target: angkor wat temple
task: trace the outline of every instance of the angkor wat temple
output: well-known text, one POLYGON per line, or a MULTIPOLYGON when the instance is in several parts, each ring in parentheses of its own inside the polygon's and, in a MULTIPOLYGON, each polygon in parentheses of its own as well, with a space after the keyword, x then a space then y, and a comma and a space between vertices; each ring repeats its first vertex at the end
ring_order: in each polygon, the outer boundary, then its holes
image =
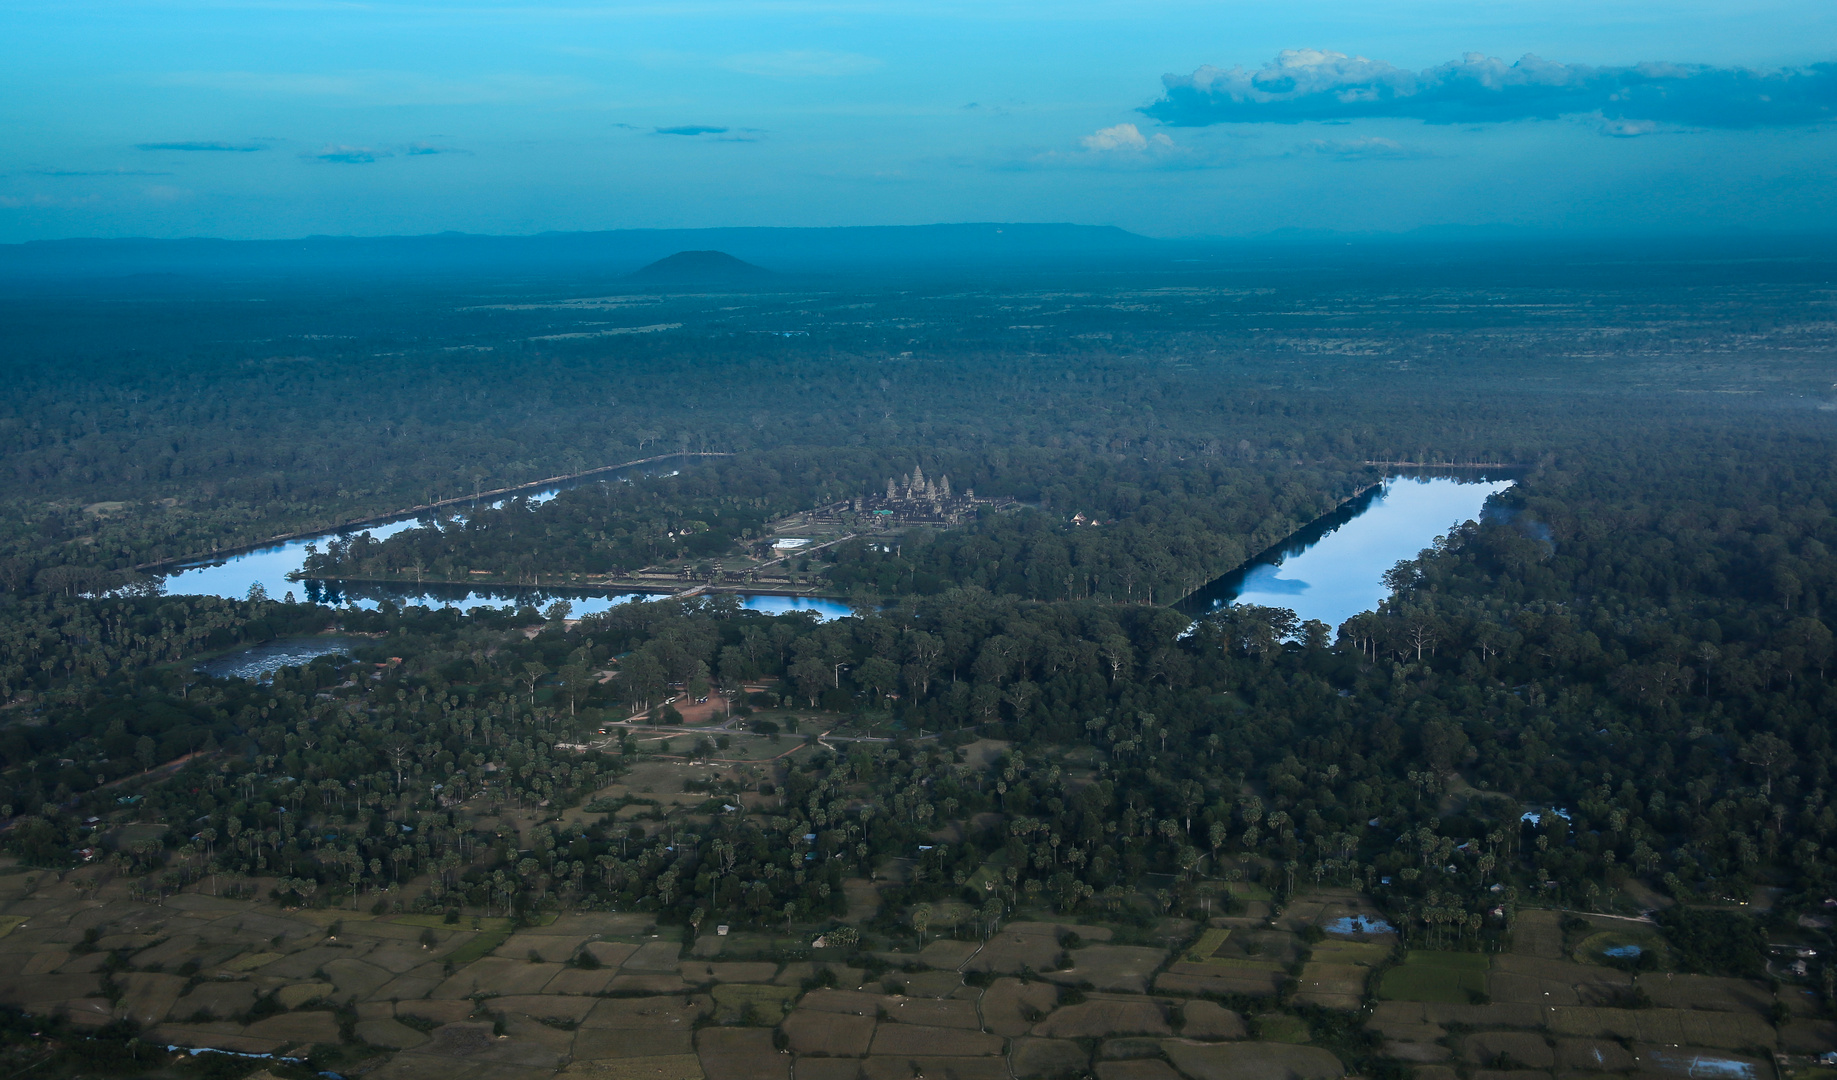
POLYGON ((925 477, 921 468, 915 466, 910 476, 888 479, 884 493, 871 494, 817 508, 810 515, 812 522, 839 522, 843 514, 858 514, 856 525, 879 529, 918 525, 948 526, 961 524, 974 518, 978 506, 1003 506, 1013 500, 976 499, 973 489, 955 492, 947 475, 934 481, 925 477))
POLYGON ((858 514, 875 516, 881 525, 957 525, 973 517, 977 504, 989 501, 976 499, 971 488, 959 493, 953 492, 948 475, 932 481, 916 465, 908 477, 888 478, 884 492, 860 497, 850 501, 849 508, 858 514))

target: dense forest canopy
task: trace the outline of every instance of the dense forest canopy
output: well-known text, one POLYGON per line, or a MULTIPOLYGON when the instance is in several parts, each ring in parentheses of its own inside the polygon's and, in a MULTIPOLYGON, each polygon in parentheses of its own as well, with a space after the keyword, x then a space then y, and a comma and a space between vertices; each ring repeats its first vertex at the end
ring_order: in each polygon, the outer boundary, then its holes
POLYGON ((1517 262, 1462 251, 1400 267, 1308 259, 1223 271, 938 282, 707 297, 638 292, 615 280, 376 289, 317 280, 43 295, 0 301, 9 392, 0 403, 0 491, 11 525, 0 543, 0 588, 78 591, 133 567, 469 493, 681 449, 896 448, 985 459, 997 471, 1004 455, 1036 447, 1176 460, 1215 455, 1246 463, 1435 459, 1527 463, 1635 420, 1657 426, 1777 422, 1831 399, 1823 265, 1800 257, 1742 262, 1676 258, 1642 265, 1619 251, 1529 253, 1517 262))
MULTIPOLYGON (((870 969, 944 915, 987 936, 1002 919, 1069 920, 1218 949, 1322 889, 1374 904, 1408 948, 1384 963, 1527 948, 1526 913, 1553 909, 1556 955, 1585 959, 1574 914, 1636 922, 1646 951, 1588 954, 1599 966, 1775 981, 1830 1004, 1836 967, 1775 964, 1781 936, 1820 947, 1837 873, 1831 717, 1837 716, 1837 369, 1827 263, 1754 265, 1305 267, 694 296, 524 285, 358 294, 337 291, 11 303, 0 473, 0 793, 7 851, 34 868, 90 867, 153 900, 192 890, 449 920, 638 912, 663 927, 826 932, 870 969), (383 540, 339 539, 316 548, 307 575, 340 580, 575 580, 726 559, 764 546, 775 522, 869 494, 915 467, 987 499, 961 521, 877 531, 851 517, 810 564, 854 616, 766 615, 717 590, 572 618, 567 604, 479 611, 162 595, 153 563, 429 501, 679 450, 719 451, 676 470, 454 511, 383 540), (1512 467, 1516 484, 1388 572, 1389 600, 1335 627, 1244 604, 1195 622, 1170 605, 1390 473, 1477 461, 1512 467), (255 680, 206 675, 199 659, 334 630, 342 649, 255 680), (685 770, 677 802, 650 788, 663 762, 685 770)), ((1280 1017, 1369 1074, 1400 1075, 1403 1060, 1279 982, 1263 996, 1212 994, 1273 1033, 1280 1017)), ((1603 1008, 1651 1007, 1631 980, 1603 1008)))

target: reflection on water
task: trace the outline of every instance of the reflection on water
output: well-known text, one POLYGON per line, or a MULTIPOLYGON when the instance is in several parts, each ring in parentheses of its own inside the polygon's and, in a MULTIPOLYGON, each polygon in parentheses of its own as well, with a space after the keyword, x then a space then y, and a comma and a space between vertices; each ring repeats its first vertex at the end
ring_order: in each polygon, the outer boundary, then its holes
POLYGON ((351 646, 350 639, 335 636, 279 639, 232 652, 198 664, 196 670, 215 677, 258 678, 265 680, 281 668, 307 664, 318 656, 347 654, 351 646))
POLYGON ((1758 1073, 1755 1063, 1722 1055, 1678 1049, 1663 1049, 1651 1047, 1641 1050, 1642 1063, 1654 1067, 1655 1072, 1700 1080, 1755 1080, 1758 1073))
POLYGON ((1327 933, 1344 935, 1363 934, 1395 934, 1395 928, 1384 919, 1367 917, 1364 913, 1352 916, 1343 916, 1325 924, 1324 929, 1327 933))
POLYGON ((848 605, 837 601, 819 598, 755 594, 741 595, 742 606, 748 609, 776 615, 797 611, 813 611, 821 621, 851 615, 852 610, 848 605))
POLYGON ((208 595, 231 598, 246 597, 253 585, 260 584, 271 599, 280 599, 290 592, 302 597, 302 584, 288 579, 288 574, 301 570, 308 546, 335 536, 368 534, 380 540, 424 523, 411 519, 372 526, 347 532, 334 531, 230 556, 220 561, 184 567, 165 581, 165 591, 172 595, 208 595))
MULTIPOLYGON (((169 595, 207 595, 243 599, 257 583, 269 598, 279 600, 291 594, 297 599, 339 605, 346 603, 373 610, 385 599, 400 605, 451 607, 467 610, 486 607, 544 606, 560 598, 570 602, 573 616, 601 613, 619 604, 660 598, 648 593, 605 594, 584 590, 529 588, 471 589, 464 586, 425 586, 345 585, 335 582, 295 581, 288 577, 303 567, 307 547, 334 538, 367 534, 379 540, 430 523, 432 519, 412 517, 358 528, 333 530, 199 564, 182 567, 166 579, 165 590, 169 595)), ((744 608, 775 614, 798 610, 811 611, 824 620, 850 615, 849 606, 832 600, 744 594, 739 597, 744 608)), ((535 505, 547 501, 563 490, 585 483, 619 482, 635 476, 676 475, 678 467, 660 462, 616 471, 515 496, 535 505)), ((489 507, 504 505, 508 497, 480 504, 489 507)))
POLYGON ((1234 603, 1289 608, 1303 620, 1317 619, 1335 628, 1357 612, 1374 609, 1389 595, 1382 576, 1399 561, 1411 559, 1454 526, 1479 517, 1487 500, 1513 483, 1504 479, 1460 480, 1446 477, 1390 478, 1237 571, 1223 577, 1184 600, 1181 609, 1195 616, 1234 603))
MULTIPOLYGON (((386 599, 397 604, 472 609, 531 606, 541 609, 558 600, 569 602, 571 618, 601 613, 621 604, 662 599, 662 593, 606 593, 585 589, 525 587, 472 588, 450 585, 405 586, 308 580, 291 584, 306 601, 339 606, 350 604, 370 610, 386 599)), ((844 603, 828 599, 760 594, 736 594, 742 608, 773 614, 807 610, 824 620, 851 615, 851 609, 844 603)))
MULTIPOLYGON (((1302 620, 1317 619, 1335 628, 1355 613, 1376 608, 1388 594, 1382 575, 1399 561, 1410 559, 1455 525, 1479 517, 1488 498, 1512 485, 1508 479, 1431 478, 1390 478, 1246 565, 1186 598, 1179 609, 1196 616, 1237 602, 1293 609, 1302 620)), ((244 597, 256 583, 274 600, 292 593, 297 599, 374 609, 382 601, 466 609, 530 605, 543 607, 557 599, 567 599, 575 616, 600 613, 620 604, 659 598, 655 595, 538 588, 471 589, 465 586, 382 586, 289 580, 303 565, 306 547, 334 536, 367 533, 379 540, 426 522, 412 518, 353 530, 336 530, 182 569, 166 581, 167 593, 244 597)), ((812 611, 822 620, 850 615, 848 605, 832 600, 741 593, 742 607, 764 612, 812 611)), ((559 487, 527 495, 532 502, 553 498, 559 487)))

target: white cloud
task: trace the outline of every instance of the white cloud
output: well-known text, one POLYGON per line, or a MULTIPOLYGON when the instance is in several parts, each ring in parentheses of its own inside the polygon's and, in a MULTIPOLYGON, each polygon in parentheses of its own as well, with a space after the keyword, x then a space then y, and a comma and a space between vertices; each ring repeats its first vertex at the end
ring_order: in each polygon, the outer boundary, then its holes
POLYGON ((1654 121, 1604 117, 1597 115, 1598 124, 1596 129, 1602 134, 1619 138, 1632 138, 1656 133, 1662 130, 1662 126, 1654 121))
POLYGON ((1014 162, 1008 168, 1069 168, 1114 171, 1209 168, 1222 163, 1213 152, 1198 152, 1177 143, 1165 133, 1145 134, 1133 123, 1121 123, 1099 129, 1079 138, 1077 149, 1054 149, 1036 153, 1024 162, 1014 162))
POLYGON ((1512 64, 1477 52, 1418 73, 1361 56, 1317 49, 1286 49, 1258 70, 1204 66, 1187 76, 1165 75, 1165 96, 1140 111, 1165 124, 1184 127, 1226 123, 1341 121, 1378 117, 1419 119, 1430 123, 1490 123, 1575 116, 1601 116, 1611 122, 1598 129, 1606 135, 1637 135, 1659 130, 1651 123, 1732 129, 1776 128, 1827 124, 1837 103, 1837 61, 1771 71, 1666 63, 1646 63, 1614 67, 1563 64, 1528 54, 1512 64))
POLYGON ((1151 137, 1145 137, 1133 123, 1123 123, 1102 129, 1080 139, 1081 145, 1088 151, 1095 153, 1143 153, 1151 149, 1164 152, 1176 149, 1173 140, 1164 133, 1158 133, 1151 137))

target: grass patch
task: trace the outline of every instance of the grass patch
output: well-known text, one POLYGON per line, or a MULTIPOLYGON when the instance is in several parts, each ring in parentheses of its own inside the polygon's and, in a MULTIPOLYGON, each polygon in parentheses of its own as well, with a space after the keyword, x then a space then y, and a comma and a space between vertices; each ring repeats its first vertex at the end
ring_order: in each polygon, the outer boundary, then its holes
POLYGON ((1309 958, 1314 962, 1340 964, 1356 964, 1375 968, 1391 956, 1394 948, 1388 944, 1373 942, 1356 942, 1329 940, 1313 945, 1309 958))
POLYGON ((575 1062, 559 1075, 567 1080, 703 1080, 704 1074, 697 1054, 677 1055, 594 1060, 575 1062))
POLYGON ((1485 976, 1490 962, 1486 956, 1479 954, 1418 950, 1411 950, 1403 962, 1384 973, 1379 984, 1379 996, 1391 1000, 1460 1004, 1465 1004, 1486 992, 1485 976))
POLYGON ((1000 884, 1002 877, 1002 873, 1007 861, 1004 852, 998 851, 968 876, 964 884, 965 888, 980 894, 988 890, 991 885, 1000 884))
MULTIPOLYGON (((734 930, 726 938, 705 933, 696 939, 692 954, 699 959, 747 960, 781 962, 791 959, 807 959, 810 937, 734 930)), ((647 934, 618 937, 606 935, 599 940, 613 940, 644 944, 653 939, 647 934)), ((659 928, 664 935, 657 940, 667 940, 669 928, 659 928)))
POLYGON ((1284 1013, 1265 1013, 1253 1017, 1253 1034, 1257 1040, 1269 1042, 1300 1044, 1310 1041, 1311 1032, 1306 1022, 1299 1017, 1284 1013))
POLYGON ((1204 963, 1212 960, 1216 952, 1226 941, 1232 932, 1228 929, 1210 928, 1203 932, 1198 940, 1185 956, 1185 961, 1191 963, 1204 963))
POLYGON ((481 932, 446 956, 444 960, 457 966, 465 966, 484 958, 510 938, 511 932, 507 930, 481 932))
POLYGON ((478 918, 462 917, 458 923, 447 923, 443 915, 401 915, 390 920, 393 924, 428 928, 456 932, 466 932, 481 931, 486 932, 509 931, 515 926, 511 919, 498 917, 478 918))
POLYGON ((1224 957, 1214 957, 1203 962, 1208 966, 1223 969, 1264 972, 1279 969, 1285 966, 1285 961, 1280 957, 1246 958, 1224 957))
POLYGON ((712 989, 712 996, 719 1009, 718 1021, 727 1022, 753 1022, 774 1026, 783 1019, 791 1003, 802 992, 796 987, 749 984, 719 984, 712 989))

